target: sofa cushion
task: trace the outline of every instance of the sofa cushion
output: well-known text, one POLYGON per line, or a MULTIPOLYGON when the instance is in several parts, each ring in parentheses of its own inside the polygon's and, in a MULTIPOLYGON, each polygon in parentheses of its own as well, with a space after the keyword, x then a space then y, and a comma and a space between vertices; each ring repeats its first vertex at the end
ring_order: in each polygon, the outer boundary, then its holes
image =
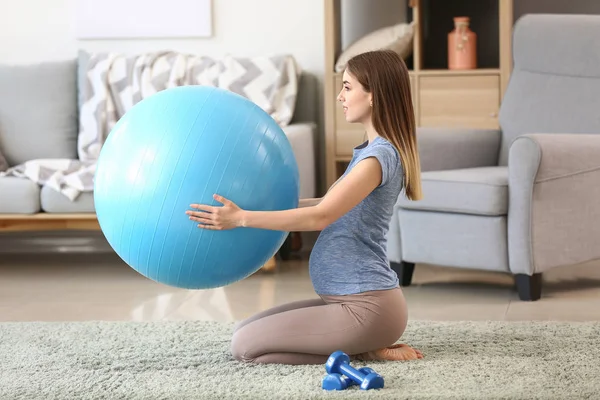
POLYGON ((33 159, 48 158, 60 158, 77 159, 78 118, 77 107, 77 67, 75 60, 43 63, 34 65, 0 65, 0 147, 10 166, 18 165, 33 159))
POLYGON ((5 158, 1 151, 0 152, 0 172, 3 172, 7 170, 8 168, 8 163, 5 158))
POLYGON ((0 214, 5 213, 30 214, 36 213, 40 211, 40 192, 39 185, 28 179, 11 177, 0 177, 0 214))
POLYGON ((408 209, 483 215, 506 215, 508 211, 508 168, 500 165, 495 167, 485 167, 426 172, 422 173, 423 199, 418 201, 411 201, 402 196, 399 198, 398 205, 403 208, 408 209))
POLYGON ((509 272, 507 230, 507 216, 486 216, 439 212, 421 212, 413 210, 401 209, 398 214, 398 220, 400 227, 402 254, 402 259, 409 262, 458 267, 463 268, 509 272))
POLYGON ((92 192, 83 192, 73 201, 72 201, 64 195, 45 185, 41 190, 41 207, 43 211, 51 213, 80 213, 95 212, 94 201, 92 192))
POLYGON ((77 107, 79 112, 86 96, 86 78, 87 70, 90 58, 90 53, 83 50, 78 50, 77 71, 77 107))

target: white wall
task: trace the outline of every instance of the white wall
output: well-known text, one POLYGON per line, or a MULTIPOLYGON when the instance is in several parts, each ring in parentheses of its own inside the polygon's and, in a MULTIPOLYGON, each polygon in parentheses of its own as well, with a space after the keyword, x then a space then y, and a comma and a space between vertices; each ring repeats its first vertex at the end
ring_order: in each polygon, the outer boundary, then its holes
POLYGON ((167 49, 216 56, 226 53, 243 56, 282 53, 292 53, 301 67, 321 77, 324 68, 323 5, 322 0, 304 0, 295 2, 284 0, 213 0, 213 38, 165 40, 156 39, 146 40, 122 40, 80 41, 76 40, 72 23, 76 0, 0 0, 0 63, 27 63, 74 58, 79 48, 94 51, 115 51, 129 53, 167 49))

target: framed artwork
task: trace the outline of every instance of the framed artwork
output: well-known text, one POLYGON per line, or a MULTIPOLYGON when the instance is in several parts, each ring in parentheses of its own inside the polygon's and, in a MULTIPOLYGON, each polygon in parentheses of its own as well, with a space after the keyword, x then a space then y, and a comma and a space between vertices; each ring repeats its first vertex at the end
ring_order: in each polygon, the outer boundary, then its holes
POLYGON ((76 0, 76 6, 74 16, 74 24, 77 38, 82 40, 91 39, 122 39, 163 38, 203 38, 212 36, 212 0, 76 0))

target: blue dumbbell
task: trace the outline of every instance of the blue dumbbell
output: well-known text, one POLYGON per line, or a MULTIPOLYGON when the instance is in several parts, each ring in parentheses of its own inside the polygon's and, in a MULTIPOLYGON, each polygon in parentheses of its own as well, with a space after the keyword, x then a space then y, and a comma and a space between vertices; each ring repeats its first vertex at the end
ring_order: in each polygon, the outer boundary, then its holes
POLYGON ((350 386, 356 384, 351 379, 338 373, 330 373, 323 378, 322 384, 322 388, 329 391, 334 390, 344 390, 350 386))
MULTIPOLYGON (((351 378, 344 376, 338 373, 332 373, 325 376, 322 383, 322 388, 326 390, 344 390, 351 386, 358 385, 351 378)), ((364 367, 359 369, 359 371, 366 375, 371 373, 375 373, 375 371, 368 367, 364 367)))
POLYGON ((341 351, 336 351, 330 355, 325 365, 326 371, 330 374, 342 374, 350 378, 359 385, 362 390, 375 389, 379 389, 384 387, 384 380, 382 376, 376 373, 370 368, 363 373, 362 371, 356 369, 349 364, 349 356, 341 351))

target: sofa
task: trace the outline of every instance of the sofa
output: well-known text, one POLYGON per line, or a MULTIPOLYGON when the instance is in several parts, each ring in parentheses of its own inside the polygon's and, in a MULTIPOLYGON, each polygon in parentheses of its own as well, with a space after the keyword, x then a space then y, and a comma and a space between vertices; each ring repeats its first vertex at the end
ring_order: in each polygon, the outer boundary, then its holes
POLYGON ((513 35, 514 67, 499 112, 499 129, 421 128, 417 134, 422 167, 423 200, 410 201, 401 195, 396 205, 388 238, 388 256, 403 285, 410 285, 416 263, 450 267, 503 272, 514 276, 519 299, 532 302, 541 298, 542 274, 551 269, 600 259, 600 67, 600 48, 596 42, 600 35, 600 16, 584 15, 539 15, 524 15, 515 25, 513 35))
MULTIPOLYGON (((26 176, 1 172, 39 160, 79 160, 78 139, 86 74, 91 55, 81 50, 76 58, 69 60, 39 63, 34 65, 4 65, 0 66, 0 166, 0 232, 31 230, 100 229, 94 211, 93 191, 85 191, 70 199, 50 184, 42 184, 45 172, 43 166, 26 176)), ((301 197, 314 197, 316 192, 316 158, 315 153, 317 110, 317 82, 314 76, 298 68, 299 74, 293 115, 290 122, 282 127, 292 146, 299 168, 301 197)), ((232 58, 232 62, 248 62, 253 60, 232 58)), ((216 82, 220 78, 216 75, 211 78, 216 82)))

